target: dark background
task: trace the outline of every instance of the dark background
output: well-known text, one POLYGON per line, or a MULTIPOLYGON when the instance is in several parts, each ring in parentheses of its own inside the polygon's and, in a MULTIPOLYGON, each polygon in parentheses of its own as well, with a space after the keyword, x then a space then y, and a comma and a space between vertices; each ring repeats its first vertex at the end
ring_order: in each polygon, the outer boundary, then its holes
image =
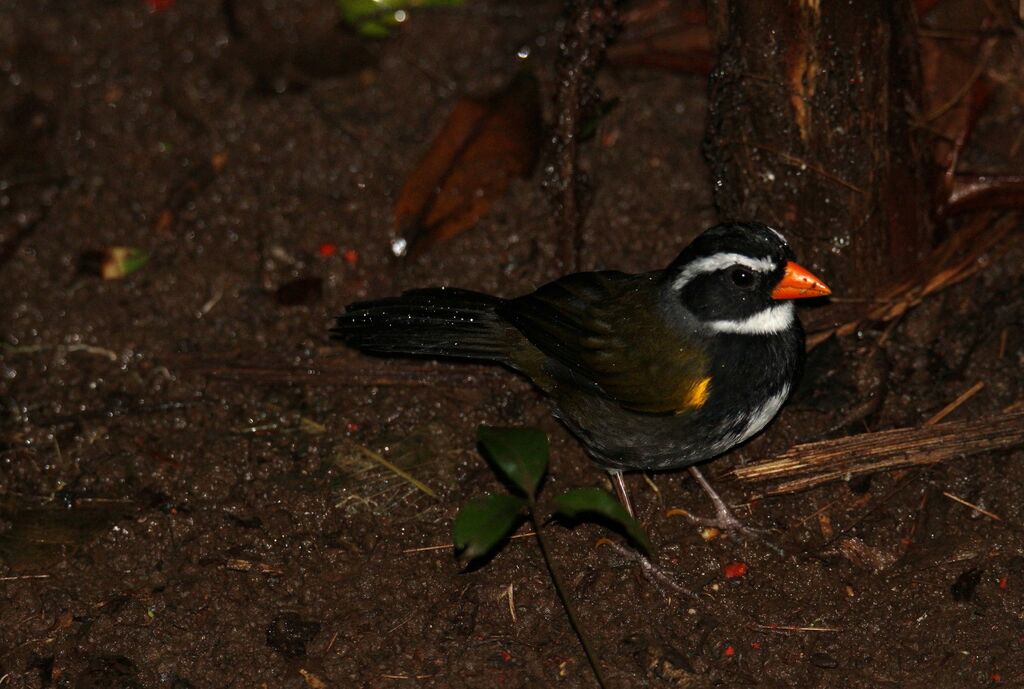
MULTIPOLYGON (((560 275, 558 226, 539 172, 511 187, 476 228, 404 262, 391 256, 392 208, 399 190, 460 96, 494 92, 523 66, 515 52, 528 45, 551 122, 559 2, 474 2, 457 9, 416 12, 389 40, 371 43, 334 29, 330 1, 257 2, 238 11, 243 28, 232 30, 220 3, 181 0, 158 12, 137 1, 7 2, 0 10, 0 407, 0 687, 591 687, 594 682, 531 539, 515 539, 485 567, 465 573, 448 548, 452 516, 467 499, 499 487, 474 447, 477 424, 537 425, 553 438, 549 490, 605 482, 527 383, 495 368, 366 359, 326 341, 331 318, 348 302, 417 286, 449 284, 513 296, 560 275), (80 269, 84 256, 116 245, 148 251, 149 263, 124 279, 106 281, 80 269), (379 452, 439 493, 433 500, 370 458, 379 452), (310 74, 300 49, 321 41, 326 74, 310 74)), ((635 501, 667 571, 707 597, 700 605, 673 596, 597 540, 597 527, 550 528, 581 613, 615 686, 967 687, 1022 683, 1024 583, 1024 465, 1019 450, 872 477, 762 500, 757 485, 717 484, 748 524, 769 528, 786 553, 725 538, 709 540, 668 508, 711 511, 699 488, 680 473, 629 478, 635 501), (997 522, 943 496, 946 491, 997 514, 997 522), (742 560, 747 575, 726 580, 723 566, 742 560)), ((921 423, 978 381, 986 384, 950 420, 995 414, 1023 397, 1024 247, 1016 230, 968 281, 931 297, 899 321, 827 342, 812 352, 802 388, 765 435, 710 467, 712 477, 731 464, 775 454, 798 442, 921 423)), ((664 267, 697 232, 717 221, 701 145, 705 129, 706 77, 656 70, 604 69, 597 79, 604 95, 620 99, 580 154, 590 187, 580 255, 583 267, 638 271, 664 267)), ((1011 102, 981 130, 993 148, 1009 148, 1020 109, 1011 102)))

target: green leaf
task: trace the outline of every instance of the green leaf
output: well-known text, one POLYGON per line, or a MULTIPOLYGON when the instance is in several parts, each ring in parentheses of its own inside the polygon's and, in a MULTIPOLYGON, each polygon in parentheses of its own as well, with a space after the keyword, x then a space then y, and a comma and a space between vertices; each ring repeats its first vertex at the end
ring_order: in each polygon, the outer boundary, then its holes
POLYGON ((465 561, 470 561, 491 553, 523 518, 524 499, 509 495, 499 494, 485 496, 474 499, 462 507, 456 516, 453 527, 453 541, 459 558, 465 561))
POLYGON ((535 494, 546 471, 549 457, 548 439, 543 431, 533 428, 509 428, 480 426, 478 430, 478 439, 485 453, 502 474, 515 486, 532 498, 535 494))
POLYGON ((568 490, 555 498, 555 514, 576 521, 594 521, 605 522, 621 529, 630 540, 648 554, 653 553, 653 546, 640 523, 629 514, 617 498, 605 490, 598 488, 581 488, 568 490))
POLYGON ((407 10, 419 7, 449 7, 461 5, 464 0, 336 0, 343 20, 364 37, 375 38, 385 38, 390 35, 391 28, 405 20, 407 10))

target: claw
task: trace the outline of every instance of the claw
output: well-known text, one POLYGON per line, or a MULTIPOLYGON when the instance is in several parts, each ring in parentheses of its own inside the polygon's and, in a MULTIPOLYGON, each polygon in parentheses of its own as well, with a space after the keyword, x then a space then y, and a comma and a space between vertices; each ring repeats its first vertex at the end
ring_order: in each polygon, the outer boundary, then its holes
POLYGON ((708 495, 715 507, 716 513, 715 518, 704 518, 696 516, 684 510, 678 511, 694 524, 705 527, 711 527, 738 535, 745 540, 753 540, 760 541, 779 554, 783 554, 782 549, 764 537, 771 531, 767 529, 759 529, 747 526, 734 516, 728 507, 699 470, 691 465, 688 470, 693 477, 708 495))

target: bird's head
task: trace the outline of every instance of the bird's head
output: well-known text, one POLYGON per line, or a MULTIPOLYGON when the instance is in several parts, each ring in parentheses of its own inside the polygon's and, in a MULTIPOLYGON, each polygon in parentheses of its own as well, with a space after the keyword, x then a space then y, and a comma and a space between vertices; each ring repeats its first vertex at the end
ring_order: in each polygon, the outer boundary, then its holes
POLYGON ((831 291, 821 280, 794 261, 795 257, 786 240, 778 231, 759 223, 726 223, 710 228, 695 239, 667 269, 663 287, 669 299, 675 300, 713 332, 761 335, 785 331, 793 325, 795 315, 792 300, 829 295, 831 291))

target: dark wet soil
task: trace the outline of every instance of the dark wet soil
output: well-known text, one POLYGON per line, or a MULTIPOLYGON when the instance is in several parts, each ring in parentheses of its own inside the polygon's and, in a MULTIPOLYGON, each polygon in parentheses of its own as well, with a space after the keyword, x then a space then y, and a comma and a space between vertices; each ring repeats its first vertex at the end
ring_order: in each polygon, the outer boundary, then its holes
MULTIPOLYGON (((517 183, 475 230, 403 264, 390 255, 391 207, 404 179, 460 95, 493 91, 521 67, 516 51, 526 45, 550 103, 559 3, 522 0, 416 13, 391 40, 372 44, 323 26, 333 7, 326 1, 239 3, 231 22, 220 3, 181 0, 156 13, 142 0, 89 0, 73 3, 8 0, 0 10, 0 511, 0 687, 591 687, 595 685, 532 539, 514 539, 484 567, 464 572, 448 547, 452 516, 468 498, 499 487, 473 446, 477 424, 538 425, 552 436, 550 490, 605 481, 527 383, 498 369, 367 359, 326 342, 331 316, 351 300, 417 286, 448 283, 512 296, 559 275, 556 228, 539 175, 517 183), (81 255, 117 245, 142 248, 150 262, 124 279, 105 281, 78 270, 81 255), (436 500, 377 462, 380 455, 428 485, 436 500)), ((658 561, 677 581, 704 594, 701 603, 677 597, 608 547, 595 546, 600 529, 548 527, 578 610, 615 687, 967 687, 1024 684, 1024 456, 1019 450, 871 477, 764 500, 757 486, 719 483, 728 502, 786 552, 722 537, 708 541, 669 508, 710 511, 704 495, 681 473, 628 479, 641 517, 658 547, 658 561), (946 492, 1001 517, 999 521, 947 498, 946 492), (727 579, 724 567, 746 562, 746 574, 727 579)), ((993 415, 1024 397, 1024 245, 1018 230, 970 280, 929 299, 891 327, 831 341, 813 351, 802 388, 764 436, 711 466, 711 474, 803 441, 921 423, 979 381, 985 385, 950 420, 993 415)), ((700 145, 705 107, 704 78, 643 71, 606 71, 599 77, 604 94, 621 99, 582 153, 592 192, 584 239, 584 266, 638 271, 660 267, 715 217, 700 145)))

